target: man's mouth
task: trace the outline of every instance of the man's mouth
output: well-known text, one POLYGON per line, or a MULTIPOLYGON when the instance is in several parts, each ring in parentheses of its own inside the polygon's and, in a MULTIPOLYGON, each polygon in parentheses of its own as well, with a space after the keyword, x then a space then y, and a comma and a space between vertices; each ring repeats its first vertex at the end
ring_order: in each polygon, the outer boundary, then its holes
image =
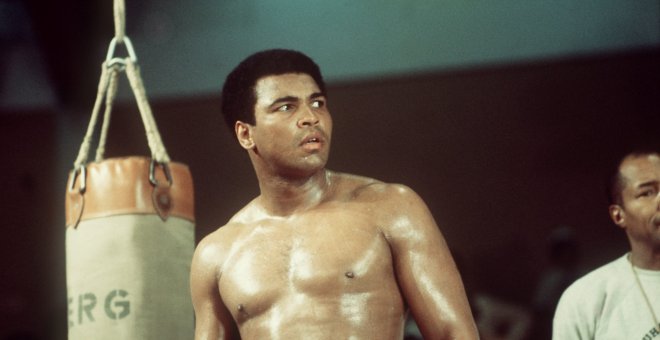
POLYGON ((309 136, 302 141, 301 145, 305 150, 312 151, 320 150, 323 144, 323 141, 320 136, 309 136))

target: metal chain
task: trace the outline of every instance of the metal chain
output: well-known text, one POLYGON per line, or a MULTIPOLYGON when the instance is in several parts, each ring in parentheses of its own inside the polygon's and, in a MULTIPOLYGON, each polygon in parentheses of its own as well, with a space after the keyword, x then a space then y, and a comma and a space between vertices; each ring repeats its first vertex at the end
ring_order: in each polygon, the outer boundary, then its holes
POLYGON ((654 329, 658 329, 659 322, 651 303, 642 285, 634 266, 632 262, 631 256, 630 255, 629 260, 629 261, 631 265, 632 272, 638 287, 643 297, 652 316, 654 323, 654 329))

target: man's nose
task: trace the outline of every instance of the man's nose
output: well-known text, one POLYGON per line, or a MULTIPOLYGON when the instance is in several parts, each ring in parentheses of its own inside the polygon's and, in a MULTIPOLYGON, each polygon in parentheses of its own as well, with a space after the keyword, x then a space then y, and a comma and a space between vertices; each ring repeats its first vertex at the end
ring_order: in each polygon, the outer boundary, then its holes
POLYGON ((300 116, 298 119, 297 124, 299 128, 305 127, 314 126, 318 124, 319 123, 319 119, 317 115, 312 108, 311 108, 307 106, 303 106, 301 109, 300 116))

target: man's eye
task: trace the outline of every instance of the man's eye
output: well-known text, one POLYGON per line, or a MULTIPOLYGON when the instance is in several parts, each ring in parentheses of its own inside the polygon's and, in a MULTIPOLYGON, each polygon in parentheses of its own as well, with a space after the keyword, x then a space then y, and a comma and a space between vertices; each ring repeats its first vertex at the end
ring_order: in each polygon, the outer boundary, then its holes
POLYGON ((649 190, 645 190, 639 193, 639 197, 651 197, 656 195, 656 191, 652 189, 647 189, 649 190))
POLYGON ((292 105, 286 104, 285 105, 279 106, 277 109, 277 111, 285 112, 290 111, 293 107, 292 105))
POLYGON ((312 102, 312 107, 319 108, 321 108, 325 106, 325 102, 322 100, 316 100, 312 102))

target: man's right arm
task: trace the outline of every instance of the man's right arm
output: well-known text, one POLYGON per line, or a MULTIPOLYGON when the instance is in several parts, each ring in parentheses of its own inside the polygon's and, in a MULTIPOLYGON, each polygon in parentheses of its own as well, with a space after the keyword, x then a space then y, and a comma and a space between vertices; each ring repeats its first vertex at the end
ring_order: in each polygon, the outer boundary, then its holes
POLYGON ((565 340, 594 339, 594 331, 592 323, 585 315, 584 311, 591 307, 588 301, 583 300, 585 293, 582 291, 579 284, 575 283, 565 290, 560 299, 556 308, 553 320, 552 335, 552 340, 565 340))
POLYGON ((234 320, 222 301, 219 291, 218 284, 220 264, 223 257, 220 245, 213 241, 213 234, 203 239, 197 247, 194 254, 191 266, 190 282, 192 299, 195 315, 195 340, 238 339, 238 332, 234 320))

